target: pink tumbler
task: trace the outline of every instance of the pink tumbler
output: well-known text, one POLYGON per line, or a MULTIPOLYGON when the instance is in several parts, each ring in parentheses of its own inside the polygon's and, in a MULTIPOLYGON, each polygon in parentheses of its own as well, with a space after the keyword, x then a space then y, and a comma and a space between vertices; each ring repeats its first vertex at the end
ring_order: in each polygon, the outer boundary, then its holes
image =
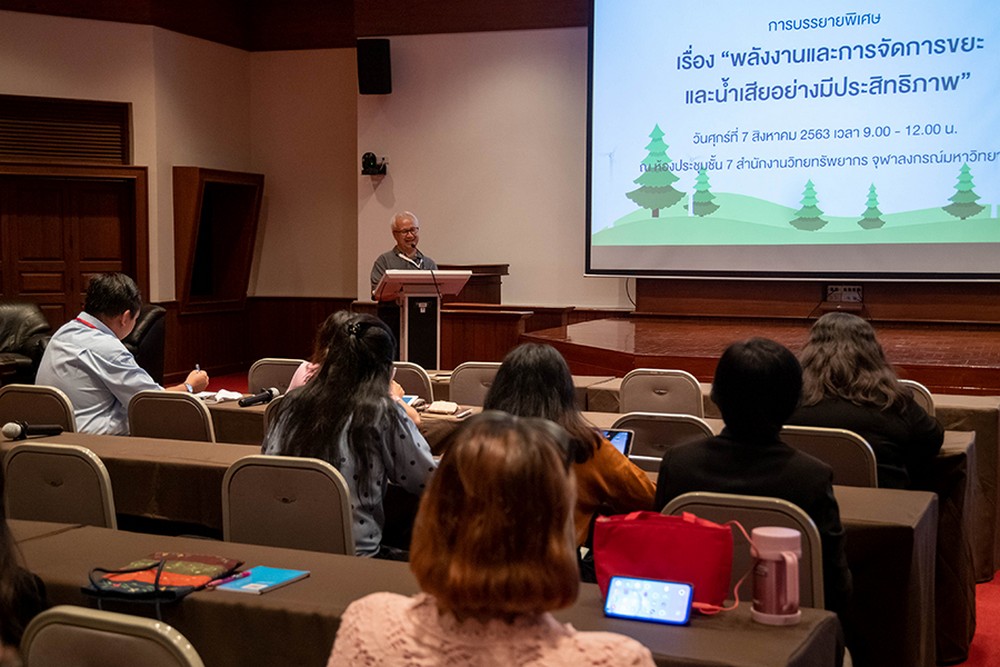
POLYGON ((753 571, 753 596, 752 619, 760 623, 774 625, 790 625, 798 623, 802 617, 799 608, 799 559, 801 555, 801 535, 798 530, 778 527, 759 527, 752 530, 752 554, 755 559, 753 571))

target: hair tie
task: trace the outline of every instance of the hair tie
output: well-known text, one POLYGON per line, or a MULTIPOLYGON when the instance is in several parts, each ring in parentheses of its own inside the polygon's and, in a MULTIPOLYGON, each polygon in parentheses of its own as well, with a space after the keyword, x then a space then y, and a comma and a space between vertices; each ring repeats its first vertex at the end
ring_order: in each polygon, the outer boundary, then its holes
POLYGON ((360 323, 355 322, 348 325, 348 333, 352 336, 357 337, 360 332, 361 328, 360 323))

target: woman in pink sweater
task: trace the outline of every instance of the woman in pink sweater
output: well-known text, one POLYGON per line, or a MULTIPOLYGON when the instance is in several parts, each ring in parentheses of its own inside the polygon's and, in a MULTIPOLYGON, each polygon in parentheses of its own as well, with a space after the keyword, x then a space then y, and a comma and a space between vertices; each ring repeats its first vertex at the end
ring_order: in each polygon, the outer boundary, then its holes
POLYGON ((580 632, 555 620, 549 612, 573 604, 579 589, 573 521, 574 489, 569 438, 561 428, 545 420, 517 418, 498 412, 486 412, 467 421, 453 436, 424 496, 416 519, 411 548, 411 569, 424 592, 413 597, 377 592, 351 604, 343 616, 329 663, 334 665, 471 665, 566 666, 632 665, 653 666, 651 652, 633 639, 607 632, 580 632))

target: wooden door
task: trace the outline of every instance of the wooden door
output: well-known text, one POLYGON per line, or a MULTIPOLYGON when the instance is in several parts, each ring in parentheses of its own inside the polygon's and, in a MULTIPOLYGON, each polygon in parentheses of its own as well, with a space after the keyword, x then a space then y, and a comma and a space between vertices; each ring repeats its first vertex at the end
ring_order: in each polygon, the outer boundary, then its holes
POLYGON ((2 259, 2 298, 28 300, 39 304, 54 329, 82 310, 84 292, 90 276, 99 272, 122 271, 135 276, 136 258, 135 183, 127 180, 66 178, 39 176, 0 176, 0 255, 2 259))

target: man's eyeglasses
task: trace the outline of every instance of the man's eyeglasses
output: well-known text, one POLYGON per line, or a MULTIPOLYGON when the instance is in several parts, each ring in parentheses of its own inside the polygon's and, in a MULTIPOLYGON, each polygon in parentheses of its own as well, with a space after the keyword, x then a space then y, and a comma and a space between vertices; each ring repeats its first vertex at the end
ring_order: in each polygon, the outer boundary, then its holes
POLYGON ((417 235, 419 231, 418 227, 411 228, 400 230, 394 230, 393 233, 405 236, 408 235, 417 235))

